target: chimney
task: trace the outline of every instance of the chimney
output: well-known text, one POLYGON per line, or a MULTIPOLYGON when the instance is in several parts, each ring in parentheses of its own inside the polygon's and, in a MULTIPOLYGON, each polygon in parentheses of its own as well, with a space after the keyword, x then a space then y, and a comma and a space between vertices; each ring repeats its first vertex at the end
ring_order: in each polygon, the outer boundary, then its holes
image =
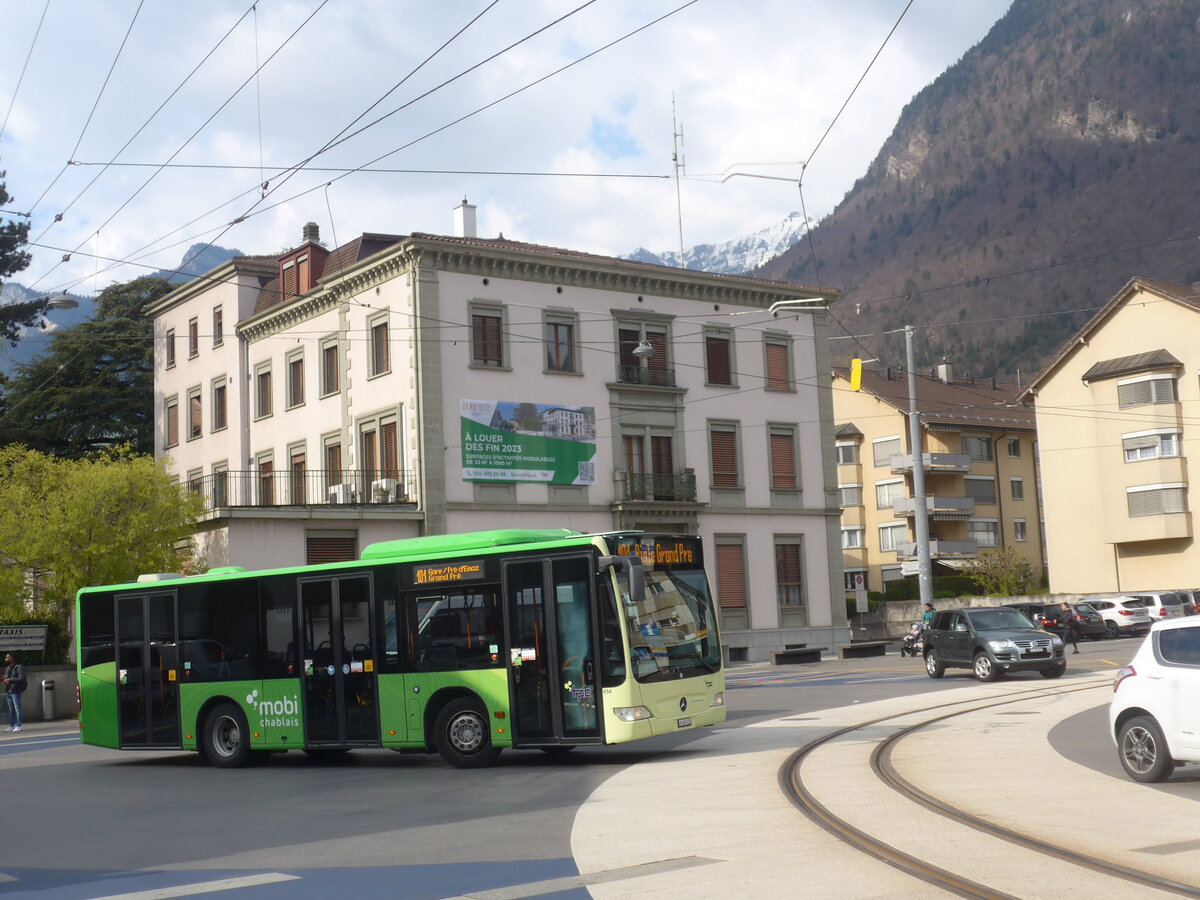
POLYGON ((302 241, 305 243, 319 244, 320 240, 319 233, 319 226, 314 222, 309 221, 303 227, 302 241))
POLYGON ((950 384, 953 380, 953 370, 952 365, 946 362, 942 362, 937 365, 937 378, 944 383, 950 384))
POLYGON ((465 195, 461 204, 454 208, 454 236, 472 238, 477 237, 476 224, 476 206, 469 204, 465 195))

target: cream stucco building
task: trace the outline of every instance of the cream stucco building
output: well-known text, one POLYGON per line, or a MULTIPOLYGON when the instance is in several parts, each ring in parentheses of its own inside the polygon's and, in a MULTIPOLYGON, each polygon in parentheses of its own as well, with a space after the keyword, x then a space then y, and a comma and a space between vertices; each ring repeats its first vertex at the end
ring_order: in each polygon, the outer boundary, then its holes
POLYGON ((1189 486, 1200 474, 1200 298, 1194 287, 1134 277, 1059 351, 1026 388, 1023 397, 1036 399, 1051 589, 1062 592, 1113 592, 1195 587, 1200 581, 1200 550, 1194 538, 1194 495, 1189 486))
POLYGON ((239 257, 162 298, 150 308, 155 335, 156 451, 207 502, 208 514, 198 538, 209 565, 276 566, 352 558, 370 541, 505 527, 565 527, 588 533, 629 529, 701 534, 731 659, 758 660, 790 643, 831 645, 848 639, 843 600, 832 415, 824 306, 837 292, 670 268, 474 235, 474 207, 462 206, 457 235, 366 234, 328 251, 311 224, 301 244, 274 256, 239 257))
MULTIPOLYGON (((950 365, 919 377, 917 391, 933 575, 955 574, 966 561, 994 548, 1011 547, 1028 561, 1035 585, 1044 573, 1036 460, 1037 447, 1033 410, 1016 400, 1016 387, 982 380, 955 379, 950 365)), ((916 560, 913 488, 913 460, 908 421, 909 397, 906 372, 877 366, 863 370, 860 391, 851 390, 848 371, 835 368, 833 382, 839 498, 842 507, 841 540, 845 588, 848 592, 861 585, 871 591, 884 591, 888 582, 904 577, 903 562, 916 560)))

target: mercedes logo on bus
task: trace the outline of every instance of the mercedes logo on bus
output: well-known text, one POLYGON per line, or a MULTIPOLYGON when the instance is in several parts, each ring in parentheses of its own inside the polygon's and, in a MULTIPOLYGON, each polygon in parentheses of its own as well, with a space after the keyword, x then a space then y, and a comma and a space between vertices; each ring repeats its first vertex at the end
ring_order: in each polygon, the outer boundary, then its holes
POLYGON ((681 712, 686 712, 688 707, 688 702, 686 697, 681 697, 679 703, 679 708, 681 712))

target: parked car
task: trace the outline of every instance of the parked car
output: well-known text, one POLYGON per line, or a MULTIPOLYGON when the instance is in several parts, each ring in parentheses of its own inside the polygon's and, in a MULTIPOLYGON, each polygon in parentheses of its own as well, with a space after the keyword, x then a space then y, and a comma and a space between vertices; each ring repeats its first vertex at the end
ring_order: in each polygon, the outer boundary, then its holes
POLYGON ((1165 780, 1178 764, 1200 762, 1200 705, 1195 701, 1200 694, 1200 618, 1176 617, 1157 624, 1143 642, 1131 662, 1117 672, 1109 713, 1110 734, 1117 745, 1120 762, 1131 779, 1146 783, 1165 780))
POLYGON ((1182 595, 1174 591, 1152 591, 1132 593, 1128 596, 1141 602, 1146 608, 1154 621, 1185 616, 1184 600, 1182 595))
MULTIPOLYGON (((1061 603, 1027 603, 1007 604, 1009 608, 1016 609, 1028 618, 1035 627, 1061 637, 1063 632, 1061 603)), ((1070 605, 1078 627, 1080 636, 1087 639, 1097 640, 1107 635, 1102 617, 1088 604, 1079 603, 1070 605)))
POLYGON ((1188 589, 1184 590, 1175 590, 1183 599, 1183 603, 1185 615, 1194 615, 1200 612, 1200 589, 1188 589))
POLYGON ((1121 636, 1141 636, 1148 632, 1153 621, 1145 606, 1131 596, 1089 600, 1089 604, 1103 619, 1108 637, 1113 638, 1121 636))
POLYGON ((1017 610, 1009 607, 995 607, 940 611, 935 613, 923 636, 926 671, 931 678, 941 678, 948 667, 971 668, 979 681, 993 681, 1008 672, 1037 670, 1045 678, 1058 678, 1067 670, 1063 642, 1059 637, 1034 628, 1031 622, 1017 610))

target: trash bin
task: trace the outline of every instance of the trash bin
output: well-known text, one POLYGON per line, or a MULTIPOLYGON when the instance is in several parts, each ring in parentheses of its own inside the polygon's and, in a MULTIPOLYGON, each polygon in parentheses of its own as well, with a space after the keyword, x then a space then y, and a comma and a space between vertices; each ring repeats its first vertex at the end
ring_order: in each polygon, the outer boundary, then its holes
POLYGON ((42 690, 42 707, 44 720, 49 721, 55 718, 54 702, 55 698, 55 681, 47 679, 41 682, 42 690))

